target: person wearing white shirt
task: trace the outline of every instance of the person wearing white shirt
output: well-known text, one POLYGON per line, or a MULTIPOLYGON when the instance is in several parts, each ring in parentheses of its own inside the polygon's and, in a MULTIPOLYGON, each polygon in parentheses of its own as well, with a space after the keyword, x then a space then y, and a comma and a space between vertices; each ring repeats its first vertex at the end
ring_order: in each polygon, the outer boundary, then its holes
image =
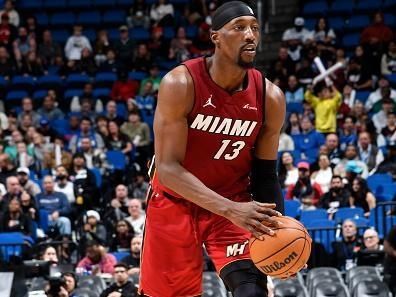
POLYGON ((313 172, 311 178, 311 182, 312 184, 316 183, 320 186, 323 193, 327 193, 329 190, 331 181, 333 174, 332 168, 330 166, 330 162, 329 157, 325 154, 321 154, 319 157, 319 170, 315 172, 313 172))
POLYGON ((301 17, 296 17, 294 21, 294 27, 288 29, 284 32, 282 37, 282 41, 286 42, 288 46, 288 53, 293 61, 300 61, 301 57, 302 44, 304 44, 313 39, 312 32, 305 28, 304 27, 305 20, 301 17))
POLYGON ((20 21, 19 13, 14 9, 13 1, 9 0, 6 0, 4 4, 4 9, 0 11, 0 19, 3 13, 7 13, 9 17, 9 22, 10 24, 16 26, 14 27, 19 27, 20 21))
POLYGON ((173 17, 174 15, 174 8, 172 4, 167 4, 165 0, 158 0, 158 3, 152 6, 150 12, 150 18, 157 24, 161 22, 168 15, 173 17))
POLYGON ((67 179, 69 175, 65 167, 61 165, 56 168, 56 181, 54 189, 55 191, 64 193, 66 196, 70 204, 72 204, 75 202, 74 185, 74 184, 67 179))
POLYGON ((280 134, 278 151, 293 151, 295 148, 294 142, 291 136, 287 134, 284 132, 283 132, 280 134))
POLYGON ((297 181, 299 176, 298 173, 298 168, 295 167, 293 163, 293 157, 290 152, 286 151, 284 152, 283 152, 280 158, 280 163, 278 173, 279 171, 279 179, 283 188, 287 188, 292 185, 295 185, 297 181))
POLYGON ((128 211, 130 215, 129 217, 125 218, 132 226, 135 232, 135 235, 142 235, 145 221, 145 215, 143 210, 142 209, 142 204, 141 200, 134 198, 135 199, 130 199, 128 202, 128 211))
POLYGON ((90 49, 88 50, 92 52, 92 47, 90 43, 90 42, 86 36, 82 35, 82 26, 76 24, 73 28, 73 35, 69 37, 66 43, 65 48, 65 55, 68 60, 80 60, 81 58, 81 54, 84 48, 90 49))
MULTIPOLYGON (((378 82, 378 88, 373 92, 371 92, 365 104, 365 108, 368 112, 369 111, 373 108, 374 104, 381 100, 383 97, 382 93, 382 89, 390 87, 389 81, 385 78, 381 78, 378 82)), ((396 102, 396 90, 392 89, 391 88, 390 98, 394 101, 396 102)))
POLYGON ((393 109, 394 103, 391 99, 387 98, 389 99, 384 99, 382 103, 382 109, 378 112, 372 117, 372 121, 373 123, 376 128, 377 133, 381 133, 382 129, 387 125, 387 114, 389 114, 393 109))
POLYGON ((368 132, 362 132, 359 134, 358 141, 358 152, 360 160, 364 162, 367 166, 369 171, 369 175, 373 174, 376 170, 378 166, 384 159, 384 157, 382 151, 376 146, 372 144, 371 143, 371 138, 368 132))

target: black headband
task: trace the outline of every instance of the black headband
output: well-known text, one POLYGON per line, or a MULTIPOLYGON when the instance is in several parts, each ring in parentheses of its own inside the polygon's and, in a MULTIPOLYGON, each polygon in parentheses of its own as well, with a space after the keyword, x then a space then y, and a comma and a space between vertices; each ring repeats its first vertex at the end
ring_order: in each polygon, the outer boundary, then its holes
POLYGON ((253 11, 248 5, 241 1, 232 1, 224 4, 217 8, 212 18, 212 30, 218 30, 222 28, 225 24, 238 17, 243 16, 251 16, 256 17, 253 11))

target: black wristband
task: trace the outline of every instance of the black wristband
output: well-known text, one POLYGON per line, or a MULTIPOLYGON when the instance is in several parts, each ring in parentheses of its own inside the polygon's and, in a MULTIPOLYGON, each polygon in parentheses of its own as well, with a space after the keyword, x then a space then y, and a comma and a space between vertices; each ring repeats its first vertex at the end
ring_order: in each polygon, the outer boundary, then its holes
POLYGON ((251 178, 252 186, 252 191, 253 199, 259 202, 266 203, 276 203, 276 209, 284 215, 284 201, 281 188, 278 177, 277 172, 277 160, 266 160, 262 159, 254 158, 253 162, 251 178))

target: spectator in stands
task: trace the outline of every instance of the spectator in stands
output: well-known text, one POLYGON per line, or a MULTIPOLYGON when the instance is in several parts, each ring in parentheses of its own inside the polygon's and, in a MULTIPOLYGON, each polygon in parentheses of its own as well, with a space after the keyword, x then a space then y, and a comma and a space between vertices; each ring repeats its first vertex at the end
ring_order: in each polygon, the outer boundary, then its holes
POLYGON ((46 97, 45 95, 43 102, 42 107, 38 109, 38 113, 41 117, 50 121, 56 120, 65 118, 64 117, 64 113, 57 107, 57 103, 53 97, 48 95, 46 97))
POLYGON ((174 21, 174 8, 172 4, 167 2, 166 0, 158 0, 157 4, 153 4, 150 10, 150 17, 154 27, 157 26, 172 26, 174 21))
POLYGON ((94 206, 99 205, 100 201, 100 195, 96 186, 96 179, 94 173, 86 167, 86 161, 83 153, 75 153, 73 156, 71 169, 69 170, 70 178, 74 185, 74 191, 76 199, 76 203, 79 208, 86 209, 90 209, 94 206))
POLYGON ((9 156, 12 160, 16 162, 17 150, 17 144, 24 141, 22 133, 18 130, 14 130, 11 134, 11 138, 8 143, 5 147, 4 152, 9 155, 9 156))
POLYGON ((319 166, 319 170, 312 173, 311 178, 312 183, 314 184, 318 184, 321 188, 322 193, 327 193, 330 187, 330 185, 333 174, 332 168, 330 167, 330 163, 329 158, 327 154, 320 154, 319 156, 319 160, 318 164, 319 166))
POLYGON ((58 263, 59 262, 56 249, 52 246, 46 246, 44 250, 42 251, 41 258, 42 260, 50 262, 54 265, 56 266, 58 263))
MULTIPOLYGON (((72 99, 70 106, 70 111, 73 112, 81 112, 82 110, 83 101, 85 100, 89 100, 91 101, 91 105, 93 105, 93 84, 91 83, 86 83, 83 88, 83 92, 81 96, 74 96, 72 99)), ((96 113, 102 113, 103 111, 103 104, 101 100, 97 99, 95 102, 95 109, 94 109, 96 113)))
POLYGON ((315 92, 312 88, 308 88, 305 94, 305 100, 310 103, 313 108, 315 112, 315 122, 316 130, 321 133, 332 133, 336 132, 336 119, 337 111, 341 103, 341 95, 337 89, 334 86, 328 87, 322 84, 315 85, 315 92))
POLYGON ((139 86, 137 82, 128 78, 128 74, 127 72, 122 70, 118 74, 118 80, 114 82, 110 96, 112 100, 114 100, 120 102, 124 102, 131 98, 135 97, 138 91, 139 86))
POLYGON ((132 185, 133 191, 132 190, 133 197, 137 198, 143 201, 143 203, 145 203, 146 195, 149 187, 149 183, 145 180, 145 175, 146 177, 145 171, 138 171, 137 173, 136 171, 136 176, 134 180, 132 185))
POLYGON ((87 233, 91 234, 91 239, 95 239, 100 241, 98 242, 106 243, 107 239, 107 231, 105 227, 101 222, 101 218, 98 212, 94 210, 88 210, 84 218, 83 233, 84 231, 83 236, 87 237, 87 233))
POLYGON ((115 150, 120 151, 125 154, 128 159, 128 157, 132 150, 132 144, 128 136, 124 134, 120 131, 119 127, 116 121, 112 120, 111 119, 108 123, 108 128, 109 134, 107 138, 105 139, 106 147, 109 150, 115 150))
POLYGON ((371 143, 371 138, 368 132, 360 132, 358 138, 358 152, 360 160, 367 164, 368 170, 369 170, 369 174, 371 174, 375 171, 378 166, 384 159, 384 157, 382 152, 376 145, 372 144, 371 143))
MULTIPOLYGON (((165 60, 168 58, 169 46, 169 40, 165 39, 164 34, 164 29, 161 27, 153 27, 151 31, 151 34, 149 39, 147 42, 147 46, 149 51, 151 55, 151 57, 157 57, 155 58, 161 60, 165 60)), ((151 64, 147 71, 147 73, 152 66, 151 64)))
POLYGON ((378 233, 375 229, 370 228, 366 230, 365 231, 363 235, 363 240, 364 246, 363 251, 381 251, 385 248, 384 247, 381 243, 380 245, 378 233))
POLYGON ((125 219, 133 228, 135 236, 136 235, 142 235, 145 221, 145 216, 144 212, 142 208, 142 201, 138 199, 134 198, 128 200, 128 212, 130 216, 125 218, 125 219))
POLYGON ((72 162, 72 156, 70 152, 65 148, 64 140, 62 136, 56 136, 54 140, 54 149, 47 152, 45 154, 43 165, 43 169, 52 169, 59 165, 61 165, 67 168, 69 168, 72 162), (57 164, 56 149, 58 145, 60 149, 60 164, 57 164))
POLYGON ((25 60, 30 52, 36 52, 37 48, 36 40, 28 35, 28 33, 25 27, 19 27, 18 30, 18 34, 17 38, 13 41, 13 49, 14 57, 18 66, 18 68, 22 68, 22 64, 23 60, 25 60))
POLYGON ((150 66, 149 71, 149 76, 141 81, 141 87, 140 85, 139 95, 144 94, 146 95, 151 94, 158 91, 160 83, 162 78, 160 77, 159 66, 155 64, 154 64, 150 66), (145 86, 148 81, 150 81, 152 84, 152 88, 150 92, 146 91, 146 93, 144 90, 145 86))
POLYGON ((363 208, 366 217, 368 217, 370 213, 370 212, 376 205, 376 199, 375 197, 368 187, 366 180, 360 177, 356 177, 353 181, 351 194, 350 205, 352 207, 359 207, 363 208))
POLYGON ((33 121, 33 125, 36 126, 39 124, 40 119, 40 115, 34 110, 33 101, 30 97, 26 97, 22 99, 22 110, 18 115, 18 123, 21 123, 24 115, 29 115, 31 116, 33 121))
POLYGON ((14 1, 10 0, 6 0, 4 3, 4 9, 0 11, 0 17, 4 15, 4 14, 8 15, 9 19, 9 23, 16 27, 18 27, 20 23, 20 19, 19 14, 14 8, 14 1))
POLYGON ((200 0, 192 0, 194 1, 190 1, 188 5, 186 6, 186 10, 184 15, 188 20, 189 24, 198 24, 203 21, 208 14, 208 8, 206 4, 206 1, 200 0))
POLYGON ((59 296, 64 297, 77 297, 79 296, 78 292, 77 294, 74 292, 75 290, 78 286, 78 280, 76 275, 72 272, 66 272, 62 274, 62 275, 64 282, 64 286, 61 286, 59 296))
POLYGON ((40 121, 40 125, 41 126, 37 127, 37 132, 41 134, 45 138, 47 142, 52 143, 54 143, 55 139, 58 138, 62 138, 62 136, 58 135, 57 131, 54 129, 50 122, 47 118, 42 118, 40 121))
POLYGON ((377 171, 376 169, 376 173, 384 173, 391 174, 393 178, 393 180, 396 180, 396 142, 394 141, 390 143, 389 143, 387 147, 387 154, 385 160, 379 165, 377 171))
MULTIPOLYGON (((106 113, 105 115, 109 121, 114 121, 120 126, 122 125, 125 120, 120 116, 118 115, 117 110, 117 104, 115 101, 111 100, 106 104, 106 113)), ((125 103, 121 103, 119 104, 123 104, 125 103)))
POLYGON ((301 208, 305 210, 311 209, 315 209, 318 202, 322 194, 321 189, 319 185, 315 183, 311 183, 310 176, 310 166, 308 162, 302 161, 297 164, 299 178, 295 184, 288 187, 286 195, 286 199, 298 199, 301 203, 301 208))
POLYGON ((120 219, 116 224, 115 232, 112 235, 112 237, 109 245, 110 251, 114 252, 119 251, 124 251, 128 249, 129 249, 131 240, 134 236, 135 235, 133 227, 132 227, 126 219, 120 219))
POLYGON ((3 13, 0 18, 0 46, 5 46, 9 52, 11 49, 12 43, 15 38, 17 34, 17 30, 16 27, 11 24, 10 25, 9 18, 10 20, 8 13, 3 13))
POLYGON ((65 166, 63 165, 58 165, 56 168, 55 175, 56 173, 55 178, 56 182, 54 188, 55 192, 60 192, 66 195, 68 201, 72 207, 75 202, 74 184, 70 181, 69 180, 69 174, 65 166))
POLYGON ((277 76, 283 79, 280 80, 285 80, 291 75, 295 73, 295 63, 290 57, 288 53, 288 50, 286 46, 281 46, 278 51, 278 56, 276 60, 271 63, 270 72, 272 78, 276 77, 277 76))
POLYGON ((339 138, 337 134, 335 133, 330 133, 326 136, 325 145, 328 149, 328 153, 331 164, 332 167, 336 166, 340 161, 341 159, 342 153, 339 148, 339 138))
POLYGON ((137 96, 136 95, 135 101, 136 105, 139 110, 140 114, 142 117, 143 122, 147 123, 151 128, 152 130, 154 118, 154 112, 156 104, 156 91, 153 90, 153 83, 150 79, 144 83, 142 92, 137 96))
POLYGON ((382 103, 382 108, 380 111, 373 115, 372 120, 373 123, 376 129, 376 133, 381 133, 382 129, 386 127, 387 123, 387 115, 392 112, 394 111, 394 107, 395 105, 392 99, 390 99, 388 95, 390 95, 390 91, 389 88, 385 98, 384 96, 380 102, 382 103))
MULTIPOLYGON (((336 165, 334 169, 334 173, 341 176, 343 178, 345 178, 348 165, 349 163, 349 167, 352 167, 350 162, 351 161, 353 161, 355 167, 359 168, 358 172, 363 178, 367 178, 369 174, 368 170, 367 165, 358 158, 358 150, 355 144, 350 144, 346 146, 346 147, 344 155, 344 158, 340 160, 340 162, 336 165)), ((352 168, 348 169, 352 170, 352 168)))
POLYGON ((294 112, 290 113, 290 114, 286 124, 286 133, 292 136, 301 134, 302 131, 299 120, 299 116, 298 113, 294 112))
POLYGON ((65 55, 68 60, 80 60, 83 49, 86 48, 90 50, 88 51, 92 51, 92 47, 88 38, 82 34, 83 29, 81 25, 74 25, 73 28, 73 35, 69 37, 67 41, 64 49, 65 55))
POLYGON ((285 126, 283 126, 279 139, 278 151, 294 151, 295 147, 294 141, 292 137, 285 132, 285 126))
POLYGON ((0 154, 0 182, 1 184, 5 184, 7 178, 11 176, 16 176, 16 169, 11 160, 8 154, 2 153, 4 154, 0 154))
POLYGON ((14 74, 16 71, 14 63, 13 63, 9 54, 6 48, 0 44, 0 74, 5 80, 9 80, 14 74))
MULTIPOLYGON (((378 88, 373 92, 371 92, 365 104, 365 107, 367 111, 371 111, 371 110, 377 102, 378 102, 382 99, 383 99, 384 90, 391 87, 390 86, 389 82, 386 78, 382 77, 381 77, 378 82, 378 88)), ((396 101, 396 90, 392 89, 391 90, 390 98, 394 101, 396 101)))
POLYGON ((126 264, 122 263, 117 263, 119 264, 114 265, 114 271, 113 276, 115 282, 112 284, 100 294, 100 297, 118 297, 116 296, 123 297, 137 297, 137 288, 128 278, 128 268, 126 264))
POLYGON ((347 115, 344 120, 344 122, 342 126, 342 129, 340 129, 339 134, 340 149, 345 152, 346 147, 350 144, 356 144, 357 142, 357 138, 356 125, 355 127, 356 120, 353 116, 349 115, 347 115))
MULTIPOLYGON (((24 115, 20 124, 19 123, 19 128, 24 135, 26 135, 28 130, 30 127, 34 127, 35 128, 33 125, 33 121, 31 115, 27 114, 25 115, 24 115)), ((7 121, 8 123, 8 118, 7 121)))
POLYGON ((384 243, 384 248, 386 255, 384 265, 384 281, 388 286, 395 297, 396 291, 396 225, 394 225, 386 236, 384 243))
POLYGON ((372 47, 375 46, 379 46, 387 44, 393 40, 394 36, 391 28, 388 27, 384 22, 384 18, 382 12, 375 12, 373 19, 373 23, 364 29, 361 34, 361 43, 372 47))
POLYGON ((114 266, 117 262, 115 258, 112 254, 107 253, 105 248, 100 244, 94 240, 87 242, 86 247, 85 253, 85 257, 78 262, 77 267, 80 267, 84 269, 89 273, 93 275, 108 274, 114 273, 114 266))
POLYGON ((39 212, 36 206, 35 200, 26 192, 22 192, 21 196, 20 197, 21 204, 21 208, 24 214, 30 217, 30 219, 35 221, 38 222, 39 220, 39 212))
POLYGON ((49 68, 47 67, 55 64, 55 58, 62 55, 62 50, 59 44, 52 39, 52 35, 51 31, 47 29, 43 32, 42 36, 42 40, 39 44, 38 49, 38 55, 40 58, 44 67, 49 68))
POLYGON ((309 30, 304 27, 304 22, 305 24, 304 18, 300 17, 296 17, 294 20, 294 27, 288 29, 283 33, 282 40, 287 46, 289 55, 293 61, 300 61, 301 55, 302 45, 308 42, 313 39, 313 35, 309 30))
POLYGON ((0 212, 0 232, 20 232, 27 236, 31 236, 32 229, 30 217, 24 214, 21 208, 21 201, 15 197, 8 201, 8 205, 7 210, 3 213, 0 212))
POLYGON ((87 48, 83 48, 81 52, 81 58, 77 61, 69 61, 69 63, 75 63, 75 71, 78 73, 87 74, 90 76, 94 76, 96 72, 97 68, 97 66, 95 62, 94 57, 91 50, 87 48))
POLYGON ((96 121, 96 132, 104 139, 109 135, 108 126, 108 121, 107 117, 103 116, 104 115, 100 115, 96 118, 95 123, 96 121))
MULTIPOLYGON (((356 99, 356 90, 352 88, 352 86, 348 84, 346 84, 343 89, 342 98, 343 96, 343 103, 347 112, 344 113, 349 114, 350 111, 353 107, 355 103, 356 99)), ((341 105, 340 110, 342 107, 341 105)))
POLYGON ((20 142, 16 144, 17 153, 14 162, 17 167, 21 167, 21 166, 25 167, 30 167, 34 165, 34 161, 33 156, 29 154, 26 143, 24 142, 20 142))
POLYGON ((290 75, 288 78, 288 86, 285 92, 286 103, 301 103, 304 99, 304 92, 303 88, 299 85, 297 78, 295 75, 290 75))
POLYGON ((26 167, 19 167, 16 172, 17 172, 17 177, 19 181, 19 183, 23 190, 33 197, 34 197, 38 194, 41 193, 41 189, 37 183, 30 180, 30 170, 26 167))
POLYGON ((114 47, 117 59, 118 59, 119 65, 123 67, 123 70, 128 70, 130 69, 132 65, 132 61, 134 60, 134 51, 135 45, 134 40, 130 39, 129 34, 128 27, 124 25, 123 25, 119 27, 120 37, 114 44, 114 47))
POLYGON ((355 54, 351 58, 347 66, 347 73, 346 75, 347 83, 351 85, 354 89, 359 90, 367 90, 371 89, 372 85, 372 72, 371 65, 367 65, 367 54, 365 54, 363 47, 359 44, 355 49, 355 54))
POLYGON ((97 32, 97 34, 94 47, 94 57, 96 65, 99 66, 104 62, 106 61, 106 54, 109 49, 113 47, 112 46, 109 40, 108 34, 107 30, 103 29, 102 29, 97 32))
POLYGON ((396 114, 395 112, 391 112, 387 114, 387 121, 386 125, 381 131, 381 133, 384 137, 386 141, 387 145, 395 141, 396 131, 396 114))
POLYGON ((106 171, 109 167, 109 164, 108 164, 106 155, 102 149, 96 148, 97 149, 92 148, 91 140, 87 137, 85 137, 81 139, 81 147, 80 152, 83 153, 84 157, 86 161, 86 165, 88 169, 92 169, 95 168, 99 169, 103 177, 106 173, 106 171))
POLYGON ((71 225, 70 221, 68 217, 71 211, 69 202, 68 201, 66 195, 60 192, 56 192, 54 188, 55 184, 52 176, 45 176, 43 180, 43 188, 44 192, 39 194, 35 198, 38 204, 38 209, 47 211, 49 218, 49 226, 56 226, 59 230, 60 235, 71 235, 71 225))
POLYGON ((348 270, 353 267, 353 260, 356 254, 362 247, 362 243, 357 233, 357 227, 355 222, 351 219, 345 219, 342 225, 342 237, 341 241, 336 241, 332 243, 333 251, 333 259, 336 261, 332 261, 338 269, 343 271, 348 270))
POLYGON ((336 35, 333 29, 329 27, 327 19, 321 16, 318 20, 312 33, 313 35, 312 37, 318 49, 320 57, 326 62, 330 60, 335 52, 336 35))
POLYGON ((298 168, 294 166, 294 162, 293 157, 291 153, 287 151, 286 151, 281 154, 278 172, 279 176, 279 180, 282 188, 287 188, 290 186, 295 185, 299 177, 299 173, 298 168))
POLYGON ((128 268, 128 276, 137 275, 140 273, 140 257, 143 238, 142 235, 137 235, 131 239, 130 246, 130 250, 131 254, 123 258, 122 258, 120 262, 126 264, 128 268))
POLYGON ((171 40, 168 57, 168 59, 173 60, 177 63, 180 63, 190 58, 191 54, 189 48, 192 44, 192 40, 186 37, 186 31, 184 27, 179 27, 176 32, 176 36, 171 40))
POLYGON ((322 196, 318 204, 318 208, 324 208, 329 210, 329 213, 334 213, 338 208, 343 207, 349 207, 349 202, 351 194, 344 186, 341 176, 337 175, 332 175, 331 182, 329 191, 322 196))
POLYGON ((120 184, 116 186, 115 191, 115 196, 111 201, 110 205, 113 210, 111 210, 117 212, 115 213, 121 212, 121 214, 120 215, 116 214, 117 221, 126 217, 126 214, 128 214, 128 189, 125 185, 121 184, 120 184))
POLYGON ((209 25, 205 23, 201 23, 201 24, 198 29, 198 34, 195 39, 194 37, 193 43, 190 49, 190 51, 193 57, 196 57, 206 55, 211 55, 214 51, 214 45, 210 37, 210 27, 209 25))
POLYGON ((384 75, 388 75, 395 74, 396 72, 396 40, 395 42, 394 40, 389 43, 387 52, 386 52, 382 55, 381 62, 381 74, 384 75))
POLYGON ((150 68, 153 63, 153 59, 151 54, 146 43, 140 43, 137 48, 135 58, 134 56, 133 63, 133 67, 132 67, 134 71, 148 72, 150 68))
POLYGON ((116 56, 116 53, 114 49, 110 48, 106 53, 106 60, 101 63, 98 68, 98 71, 101 72, 112 72, 116 73, 121 70, 122 65, 119 60, 116 56))
POLYGON ((53 144, 47 142, 45 138, 44 138, 42 134, 36 132, 33 136, 33 142, 29 145, 33 151, 33 155, 35 160, 35 167, 39 170, 44 167, 45 162, 46 158, 53 149, 53 144))
POLYGON ((101 136, 92 129, 92 123, 90 119, 84 116, 81 120, 80 125, 80 129, 71 139, 69 143, 69 147, 72 152, 74 153, 79 150, 81 149, 81 142, 82 138, 87 137, 91 140, 92 147, 95 148, 100 148, 100 149, 104 148, 104 142, 101 136))
POLYGON ((301 131, 302 133, 295 137, 295 140, 296 148, 301 151, 305 153, 311 150, 319 149, 319 148, 325 141, 323 134, 319 133, 315 130, 309 117, 305 116, 300 120, 301 126, 301 131))
MULTIPOLYGON (((147 30, 149 29, 150 25, 150 19, 148 15, 146 13, 144 8, 136 8, 138 9, 131 8, 126 20, 129 28, 134 28, 141 27, 147 30)), ((135 1, 136 5, 137 1, 135 1)))

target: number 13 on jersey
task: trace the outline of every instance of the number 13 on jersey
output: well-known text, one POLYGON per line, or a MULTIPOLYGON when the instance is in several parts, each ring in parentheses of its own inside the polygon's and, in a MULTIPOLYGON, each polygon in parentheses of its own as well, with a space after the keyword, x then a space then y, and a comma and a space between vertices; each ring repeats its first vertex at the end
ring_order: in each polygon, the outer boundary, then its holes
POLYGON ((236 158, 239 154, 241 150, 245 147, 245 142, 243 141, 239 141, 233 142, 231 145, 231 140, 222 140, 222 144, 220 148, 217 152, 214 157, 214 159, 218 160, 223 158, 226 160, 232 160, 236 158), (228 147, 232 147, 229 149, 232 149, 232 153, 225 153, 225 152, 228 147))

